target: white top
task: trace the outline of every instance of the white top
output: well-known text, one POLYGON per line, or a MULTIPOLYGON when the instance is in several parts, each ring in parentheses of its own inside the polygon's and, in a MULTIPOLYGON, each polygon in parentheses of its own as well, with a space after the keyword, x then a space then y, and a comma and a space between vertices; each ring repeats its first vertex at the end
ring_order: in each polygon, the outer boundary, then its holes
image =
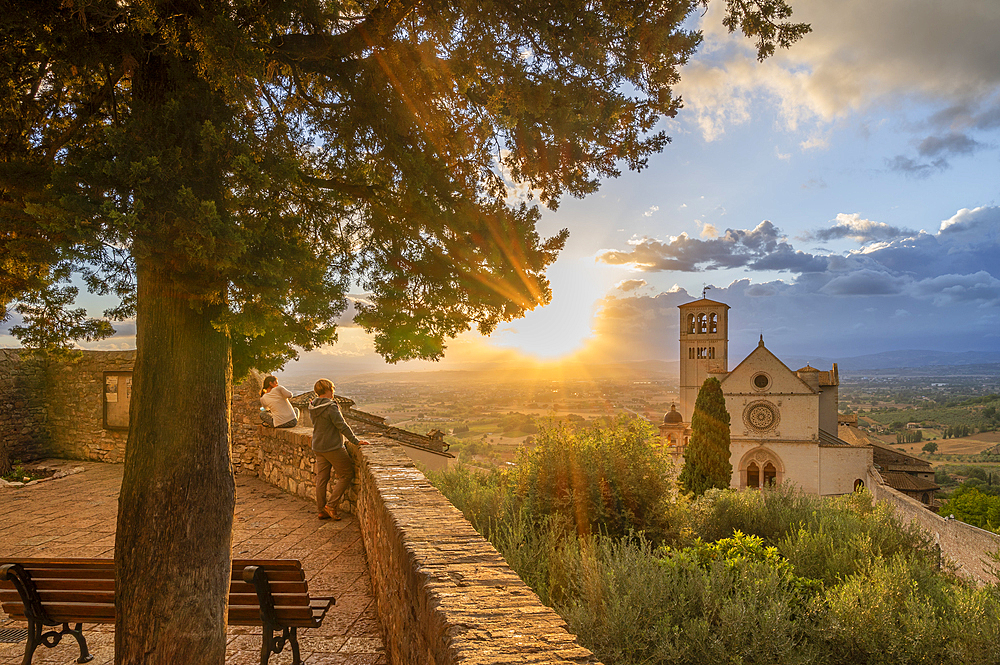
POLYGON ((275 385, 271 390, 260 397, 260 401, 263 407, 271 413, 273 422, 275 426, 279 426, 296 418, 295 412, 288 399, 293 396, 291 392, 279 385, 275 385))

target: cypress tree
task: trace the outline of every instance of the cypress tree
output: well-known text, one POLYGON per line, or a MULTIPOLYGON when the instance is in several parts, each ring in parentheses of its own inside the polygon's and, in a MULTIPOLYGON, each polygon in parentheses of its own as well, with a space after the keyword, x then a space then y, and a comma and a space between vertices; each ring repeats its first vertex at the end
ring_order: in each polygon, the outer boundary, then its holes
POLYGON ((730 417, 718 379, 707 378, 699 391, 692 417, 692 435, 684 453, 685 462, 679 479, 686 491, 701 495, 708 489, 715 487, 723 489, 730 487, 732 468, 730 460, 730 417))

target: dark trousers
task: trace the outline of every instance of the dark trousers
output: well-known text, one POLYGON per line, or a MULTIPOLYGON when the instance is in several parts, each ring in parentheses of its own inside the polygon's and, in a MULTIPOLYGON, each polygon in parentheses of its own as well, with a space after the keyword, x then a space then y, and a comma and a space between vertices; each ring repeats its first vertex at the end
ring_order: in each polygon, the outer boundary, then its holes
POLYGON ((321 513, 326 505, 335 508, 339 505, 343 495, 350 486, 354 477, 354 465, 346 449, 340 448, 329 452, 315 452, 316 496, 317 508, 321 513), (330 492, 329 502, 327 498, 327 488, 331 475, 331 469, 336 473, 336 481, 330 492))

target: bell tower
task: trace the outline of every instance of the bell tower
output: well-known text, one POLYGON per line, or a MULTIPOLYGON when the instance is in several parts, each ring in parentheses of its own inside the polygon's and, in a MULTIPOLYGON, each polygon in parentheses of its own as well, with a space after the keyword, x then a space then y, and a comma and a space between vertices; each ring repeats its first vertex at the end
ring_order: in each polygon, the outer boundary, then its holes
POLYGON ((728 370, 728 305, 707 299, 703 294, 702 299, 678 306, 680 313, 680 332, 679 339, 680 361, 680 412, 685 422, 690 422, 698 393, 705 379, 712 374, 726 374, 728 370))

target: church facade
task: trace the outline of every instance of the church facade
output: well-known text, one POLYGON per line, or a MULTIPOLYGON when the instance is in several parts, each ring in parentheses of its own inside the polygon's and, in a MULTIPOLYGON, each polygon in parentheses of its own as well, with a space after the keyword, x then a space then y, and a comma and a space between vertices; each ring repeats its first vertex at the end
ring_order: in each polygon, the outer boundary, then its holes
POLYGON ((660 428, 662 441, 679 458, 690 436, 690 422, 698 392, 706 378, 715 377, 720 381, 730 417, 732 488, 757 488, 769 483, 793 483, 805 492, 822 495, 836 495, 852 492, 869 482, 869 470, 872 466, 872 449, 867 446, 855 446, 838 438, 839 375, 836 363, 826 372, 808 366, 792 371, 767 348, 762 336, 756 349, 730 371, 728 356, 728 305, 704 298, 680 306, 680 406, 667 414, 660 428))

